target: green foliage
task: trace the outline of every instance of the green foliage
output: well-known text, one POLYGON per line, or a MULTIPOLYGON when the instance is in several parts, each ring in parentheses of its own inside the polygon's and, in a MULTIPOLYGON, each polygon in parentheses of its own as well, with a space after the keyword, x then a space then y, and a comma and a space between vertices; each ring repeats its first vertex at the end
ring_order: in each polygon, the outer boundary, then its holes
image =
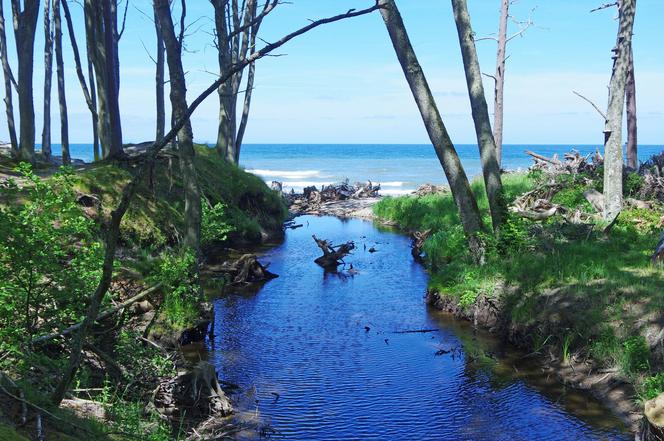
POLYGON ((633 197, 637 196, 642 185, 644 181, 644 177, 637 173, 633 172, 627 173, 624 177, 623 188, 623 192, 624 196, 629 197, 633 197))
POLYGON ((644 337, 639 335, 628 338, 622 345, 623 350, 620 361, 622 370, 628 374, 643 372, 649 369, 650 349, 644 337))
POLYGON ((202 201, 203 206, 203 210, 201 228, 201 241, 203 245, 209 244, 216 241, 221 242, 225 241, 228 237, 228 234, 236 230, 230 221, 226 204, 220 202, 211 207, 204 201, 202 201))
POLYGON ((114 349, 118 363, 121 365, 130 367, 127 374, 131 376, 130 379, 140 384, 141 381, 153 378, 157 376, 161 377, 174 375, 176 373, 173 363, 166 357, 162 351, 152 345, 146 344, 140 339, 141 335, 138 331, 122 329, 119 334, 114 349))
POLYGON ((579 209, 585 212, 593 212, 594 210, 583 194, 587 187, 583 185, 576 184, 563 189, 558 192, 552 197, 551 202, 572 209, 579 209))
POLYGON ((562 354, 563 360, 564 362, 568 362, 570 360, 571 356, 571 349, 572 345, 574 342, 574 335, 570 333, 571 334, 566 334, 562 340, 562 354))
POLYGON ((604 327, 600 333, 591 341, 589 348, 589 354, 596 360, 600 360, 604 362, 604 364, 609 365, 617 363, 621 348, 619 340, 611 327, 604 327))
POLYGON ((72 180, 72 170, 64 168, 48 180, 42 179, 33 172, 30 165, 22 163, 17 169, 25 183, 21 188, 12 179, 0 189, 0 198, 8 203, 0 207, 0 350, 15 350, 17 345, 24 344, 35 334, 48 333, 82 319, 87 298, 97 285, 101 273, 102 247, 95 237, 96 229, 94 223, 85 216, 77 202, 72 180))
POLYGON ((639 398, 643 401, 649 400, 655 398, 664 392, 664 372, 661 372, 655 375, 647 377, 639 384, 637 389, 639 398))
POLYGON ((153 284, 161 281, 165 293, 162 309, 165 318, 170 325, 178 329, 185 328, 195 323, 199 311, 198 306, 200 299, 200 287, 196 275, 194 254, 189 250, 185 250, 178 253, 166 252, 161 254, 154 273, 147 278, 148 282, 153 284))
POLYGON ((516 215, 512 213, 509 213, 500 229, 499 237, 496 245, 498 253, 502 255, 511 255, 524 252, 534 246, 534 237, 529 230, 532 225, 532 221, 516 215))

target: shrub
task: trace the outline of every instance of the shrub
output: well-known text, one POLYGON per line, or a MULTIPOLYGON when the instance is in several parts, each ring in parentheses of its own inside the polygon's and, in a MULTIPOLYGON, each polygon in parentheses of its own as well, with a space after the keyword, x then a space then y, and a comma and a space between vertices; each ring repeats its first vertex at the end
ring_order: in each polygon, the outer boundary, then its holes
POLYGON ((624 372, 628 374, 632 374, 642 372, 648 370, 649 368, 650 349, 644 337, 642 336, 635 336, 629 338, 623 342, 622 349, 621 366, 624 372))
POLYGON ((220 202, 212 206, 211 206, 204 201, 202 201, 203 211, 201 225, 201 241, 203 245, 209 244, 216 241, 223 242, 228 238, 228 234, 236 230, 235 228, 231 223, 228 213, 226 204, 220 202))
POLYGON ((638 394, 640 399, 644 401, 652 399, 658 396, 662 393, 664 393, 664 372, 661 372, 655 375, 645 378, 641 383, 638 388, 638 394))

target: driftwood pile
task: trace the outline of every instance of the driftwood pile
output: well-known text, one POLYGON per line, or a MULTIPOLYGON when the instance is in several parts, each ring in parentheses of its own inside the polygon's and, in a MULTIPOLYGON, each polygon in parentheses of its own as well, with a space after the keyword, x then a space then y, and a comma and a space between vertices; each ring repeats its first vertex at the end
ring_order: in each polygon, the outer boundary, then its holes
POLYGON ((664 152, 650 158, 650 159, 639 166, 639 174, 643 176, 644 180, 639 191, 639 197, 642 199, 653 199, 664 203, 664 152))
POLYGON ((603 158, 598 149, 592 154, 584 156, 575 150, 564 154, 561 161, 556 153, 551 158, 529 151, 524 152, 531 156, 535 162, 530 168, 530 170, 542 170, 553 175, 562 174, 576 174, 584 172, 594 172, 599 166, 603 165, 603 158))
POLYGON ((318 239, 314 234, 312 236, 314 240, 323 253, 323 256, 318 257, 314 262, 329 271, 336 271, 338 266, 344 263, 343 258, 349 254, 355 249, 355 244, 351 241, 338 246, 333 246, 331 242, 327 240, 318 239))
POLYGON ((244 254, 236 260, 232 262, 225 262, 220 265, 208 266, 207 271, 214 273, 221 273, 227 275, 233 286, 246 285, 254 283, 264 282, 278 277, 279 276, 267 270, 267 266, 260 263, 256 255, 252 254, 244 254))
POLYGON ((427 183, 419 186, 417 190, 411 194, 415 196, 420 196, 418 197, 434 194, 446 193, 448 190, 448 188, 444 186, 440 186, 432 184, 427 183))
MULTIPOLYGON (((380 184, 373 184, 370 180, 366 184, 360 183, 356 183, 352 185, 346 180, 340 183, 323 186, 320 190, 315 186, 311 186, 303 188, 303 193, 299 194, 292 192, 284 195, 292 211, 296 213, 301 213, 316 214, 324 203, 354 199, 362 199, 378 197, 378 193, 381 187, 380 184)), ((278 191, 282 191, 282 184, 276 181, 272 183, 272 188, 278 191)))

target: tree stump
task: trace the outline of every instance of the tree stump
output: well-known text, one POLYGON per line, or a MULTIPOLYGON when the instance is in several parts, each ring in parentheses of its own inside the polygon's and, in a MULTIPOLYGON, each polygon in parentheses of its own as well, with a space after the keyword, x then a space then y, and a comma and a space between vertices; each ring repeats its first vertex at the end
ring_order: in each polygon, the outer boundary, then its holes
POLYGON ((644 411, 645 417, 643 421, 640 436, 640 441, 664 441, 664 392, 657 397, 646 402, 644 411))
POLYGON ((344 244, 335 247, 327 240, 318 239, 315 235, 311 235, 318 246, 323 252, 323 256, 318 257, 314 262, 328 270, 336 270, 337 266, 343 263, 343 258, 349 254, 355 247, 354 242, 350 241, 344 244))

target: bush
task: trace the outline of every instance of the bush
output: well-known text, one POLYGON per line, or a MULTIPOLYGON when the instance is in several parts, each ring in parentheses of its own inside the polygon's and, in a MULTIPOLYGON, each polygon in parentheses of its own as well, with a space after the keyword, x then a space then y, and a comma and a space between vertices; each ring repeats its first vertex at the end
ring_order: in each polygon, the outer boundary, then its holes
POLYGON ((621 366, 624 372, 628 374, 643 372, 649 369, 650 350, 648 344, 643 336, 634 336, 623 342, 623 350, 621 360, 621 366))
POLYGON ((30 165, 21 162, 17 170, 25 182, 21 189, 13 179, 0 189, 0 195, 7 204, 0 207, 0 350, 10 350, 28 342, 34 335, 51 332, 82 319, 88 296, 95 289, 101 274, 102 246, 95 238, 95 225, 81 210, 71 181, 72 171, 64 168, 48 180, 42 179, 34 174, 30 165))
POLYGON ((226 204, 222 203, 218 203, 213 206, 211 206, 204 201, 202 201, 203 210, 201 226, 201 244, 206 245, 216 241, 223 242, 228 238, 228 234, 236 230, 231 223, 228 213, 226 204))
POLYGON ((648 377, 644 379, 638 388, 638 394, 640 399, 644 401, 652 399, 658 396, 662 393, 664 393, 664 371, 653 376, 648 377))

